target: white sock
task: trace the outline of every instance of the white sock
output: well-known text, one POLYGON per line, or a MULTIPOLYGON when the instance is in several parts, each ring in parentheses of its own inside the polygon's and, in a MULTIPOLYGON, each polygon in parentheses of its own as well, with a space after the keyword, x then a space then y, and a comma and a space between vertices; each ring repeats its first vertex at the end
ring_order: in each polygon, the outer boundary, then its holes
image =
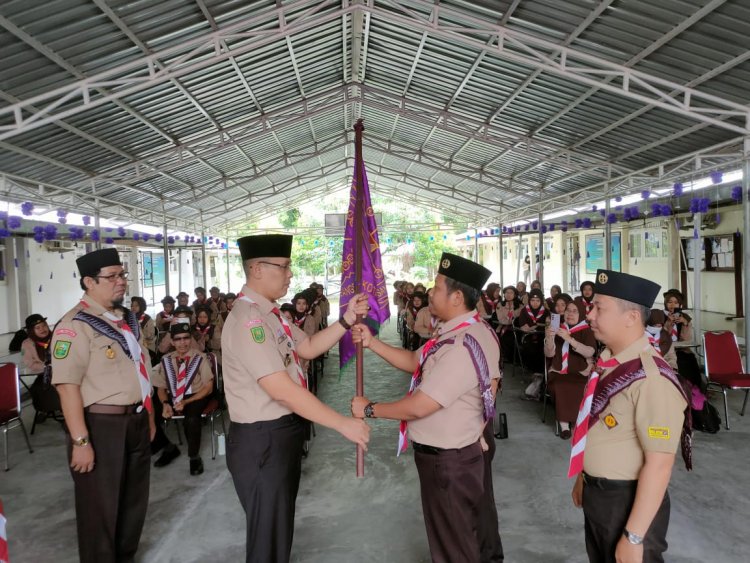
POLYGON ((561 430, 569 430, 570 428, 570 424, 567 422, 559 422, 561 430))

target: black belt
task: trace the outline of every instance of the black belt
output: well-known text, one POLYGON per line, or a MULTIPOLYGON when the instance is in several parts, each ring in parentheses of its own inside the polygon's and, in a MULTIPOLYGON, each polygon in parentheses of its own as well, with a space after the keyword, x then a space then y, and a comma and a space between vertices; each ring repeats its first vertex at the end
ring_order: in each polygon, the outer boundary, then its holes
POLYGON ((433 455, 437 455, 449 453, 454 453, 456 454, 462 452, 468 448, 472 447, 476 444, 471 444, 467 446, 460 448, 454 448, 446 449, 428 445, 421 444, 416 442, 412 442, 413 447, 414 451, 424 454, 433 455))
POLYGON ((118 405, 96 404, 88 405, 90 406, 84 408, 84 411, 91 414, 123 415, 130 414, 138 414, 145 411, 142 402, 130 405, 118 405))
POLYGON ((588 486, 602 490, 606 490, 613 491, 611 490, 635 489, 637 486, 638 480, 616 480, 598 477, 593 477, 583 472, 583 477, 584 483, 588 486))

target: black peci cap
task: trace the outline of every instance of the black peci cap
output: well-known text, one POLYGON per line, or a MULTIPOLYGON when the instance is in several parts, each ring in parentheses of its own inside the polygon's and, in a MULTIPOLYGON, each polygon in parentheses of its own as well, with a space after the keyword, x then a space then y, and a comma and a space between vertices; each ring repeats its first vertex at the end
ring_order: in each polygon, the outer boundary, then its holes
POLYGON ((170 328, 170 333, 173 337, 179 334, 190 334, 190 323, 179 322, 171 325, 170 328))
POLYGON ((170 303, 174 305, 175 303, 175 299, 172 297, 168 295, 161 300, 162 305, 163 304, 170 303))
POLYGON ((438 273, 476 289, 481 291, 487 281, 491 275, 491 271, 476 263, 460 256, 445 252, 443 252, 439 266, 438 273))
POLYGON ((628 274, 614 271, 599 269, 596 275, 596 282, 594 290, 596 294, 610 296, 651 308, 655 299, 659 293, 661 286, 649 280, 628 274))
POLYGON ((86 277, 93 277, 103 268, 110 266, 122 266, 118 251, 114 248, 106 248, 93 251, 78 258, 76 262, 81 278, 86 277))
POLYGON ((293 236, 289 235, 273 234, 267 234, 265 235, 257 235, 242 237, 237 241, 243 262, 244 261, 256 258, 291 258, 293 236))

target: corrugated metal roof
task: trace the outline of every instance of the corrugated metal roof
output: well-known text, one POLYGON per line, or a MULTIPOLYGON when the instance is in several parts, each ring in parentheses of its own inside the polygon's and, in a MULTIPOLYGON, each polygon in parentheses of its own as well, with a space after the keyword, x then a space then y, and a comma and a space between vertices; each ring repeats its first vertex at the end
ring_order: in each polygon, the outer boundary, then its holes
MULTIPOLYGON (((194 227, 201 209, 207 228, 224 230, 321 196, 326 189, 338 189, 351 179, 353 123, 359 116, 365 119, 365 157, 373 189, 427 206, 443 206, 483 222, 538 213, 539 201, 581 192, 622 176, 722 143, 738 143, 748 129, 750 72, 750 4, 745 0, 603 0, 468 1, 464 0, 57 0, 46 2, 16 0, 0 3, 0 173, 14 176, 4 197, 17 200, 29 199, 28 185, 49 183, 48 194, 76 194, 93 205, 96 196, 106 199, 109 212, 115 203, 166 212, 168 223, 194 227)), ((645 170, 638 177, 658 177, 658 172, 645 170)))

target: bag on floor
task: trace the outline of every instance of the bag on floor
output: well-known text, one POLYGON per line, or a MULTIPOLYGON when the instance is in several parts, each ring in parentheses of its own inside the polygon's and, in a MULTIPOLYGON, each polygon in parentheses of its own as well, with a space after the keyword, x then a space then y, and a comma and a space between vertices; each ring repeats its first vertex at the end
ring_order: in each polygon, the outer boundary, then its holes
POLYGON ((526 397, 530 398, 539 399, 541 387, 543 383, 544 379, 542 375, 534 375, 532 382, 528 385, 524 392, 526 397))
POLYGON ((719 431, 721 424, 721 418, 718 409, 711 404, 708 400, 706 400, 701 410, 692 409, 692 415, 693 429, 713 434, 719 431))

